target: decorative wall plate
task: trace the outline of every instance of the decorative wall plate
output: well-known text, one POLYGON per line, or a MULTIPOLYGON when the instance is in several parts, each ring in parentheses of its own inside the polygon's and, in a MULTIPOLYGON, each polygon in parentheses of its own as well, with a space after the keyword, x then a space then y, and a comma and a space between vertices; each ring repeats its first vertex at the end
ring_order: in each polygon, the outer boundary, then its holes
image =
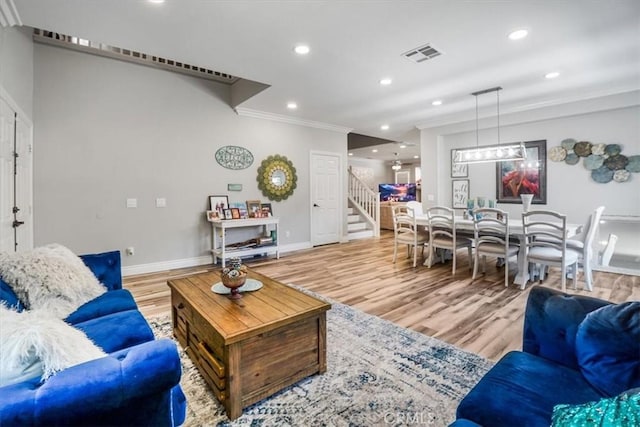
POLYGON ((594 170, 599 168, 603 165, 604 159, 602 156, 592 154, 590 155, 584 159, 584 165, 587 170, 594 170))
POLYGON ((636 173, 640 173, 640 155, 634 155, 628 157, 628 161, 629 161, 625 169, 630 172, 636 173))
POLYGON ((253 155, 248 149, 241 147, 228 145, 217 150, 215 154, 216 161, 225 168, 233 170, 239 170, 248 168, 253 163, 254 159, 253 155))
POLYGON ((608 183, 613 179, 614 171, 610 169, 605 166, 603 166, 591 172, 592 179, 596 182, 601 183, 608 183))
POLYGON ((616 170, 614 173, 613 180, 617 182, 625 182, 629 180, 631 173, 626 170, 616 170))
POLYGON ((574 165, 578 163, 580 159, 575 153, 568 153, 565 159, 565 163, 569 164, 570 165, 574 165))
POLYGON ((620 145, 616 144, 607 144, 605 148, 605 153, 610 156, 616 155, 620 153, 621 152, 621 148, 620 145))
POLYGON ((258 183, 258 187, 269 200, 278 201, 287 199, 294 191, 297 186, 297 179, 296 170, 293 166, 292 162, 288 160, 285 156, 273 155, 262 161, 261 165, 258 169, 257 179, 258 183))
POLYGON ((626 156, 619 154, 613 155, 604 160, 604 165, 612 170, 619 170, 623 169, 627 166, 628 162, 628 158, 626 156))
POLYGON ((572 138, 567 138, 569 139, 565 139, 561 142, 561 146, 567 150, 572 150, 574 147, 577 141, 576 140, 572 138))
POLYGON ((591 153, 591 143, 586 141, 582 141, 577 143, 574 147, 574 151, 578 156, 582 157, 586 157, 590 155, 591 153))
POLYGON ((604 155, 605 151, 606 144, 605 144, 599 143, 601 144, 593 144, 591 148, 591 150, 592 154, 597 155, 604 155))
POLYGON ((558 146, 550 148, 548 156, 549 156, 549 159, 555 162, 559 162, 564 160, 566 158, 567 154, 567 150, 561 146, 558 146))

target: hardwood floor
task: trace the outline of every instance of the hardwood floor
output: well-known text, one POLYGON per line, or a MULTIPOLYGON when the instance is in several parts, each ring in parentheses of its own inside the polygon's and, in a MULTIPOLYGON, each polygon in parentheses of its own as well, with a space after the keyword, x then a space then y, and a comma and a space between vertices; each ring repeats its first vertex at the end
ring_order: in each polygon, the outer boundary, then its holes
MULTIPOLYGON (((283 255, 280 260, 268 259, 245 262, 252 268, 281 282, 295 284, 400 325, 437 338, 492 360, 497 360, 508 351, 521 349, 524 309, 531 282, 523 292, 516 285, 504 286, 504 271, 495 267, 495 260, 487 259, 487 274, 478 278, 472 283, 466 251, 458 251, 458 271, 452 278, 450 264, 437 264, 429 269, 420 264, 413 269, 411 259, 401 256, 396 263, 392 263, 393 245, 393 233, 385 231, 380 239, 365 239, 342 244, 329 245, 283 255)), ((166 281, 173 278, 218 268, 210 265, 143 275, 125 277, 124 286, 132 292, 144 315, 152 316, 170 313, 170 293, 166 281)), ((594 271, 594 292, 583 291, 582 274, 578 278, 578 291, 572 290, 568 281, 568 293, 587 295, 615 302, 640 300, 640 277, 594 271)), ((558 269, 552 269, 543 286, 560 289, 560 275, 558 269)), ((512 281, 517 268, 514 260, 510 265, 510 280, 512 281)))

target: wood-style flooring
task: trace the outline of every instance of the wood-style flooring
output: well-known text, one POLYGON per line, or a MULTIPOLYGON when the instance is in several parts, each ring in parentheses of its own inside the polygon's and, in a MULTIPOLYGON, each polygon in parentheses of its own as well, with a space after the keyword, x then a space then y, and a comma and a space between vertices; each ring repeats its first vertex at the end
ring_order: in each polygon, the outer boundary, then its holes
MULTIPOLYGON (((459 250, 456 276, 451 277, 451 262, 436 265, 429 269, 419 262, 416 268, 412 268, 412 260, 405 258, 406 250, 401 250, 397 263, 392 263, 393 245, 393 232, 383 232, 382 237, 324 246, 302 251, 283 254, 279 260, 272 258, 245 262, 252 268, 281 282, 298 285, 337 301, 449 343, 492 360, 497 360, 508 351, 521 349, 524 307, 531 287, 541 285, 529 283, 523 292, 517 285, 504 286, 504 270, 496 267, 495 260, 487 258, 486 276, 481 275, 472 283, 466 250, 459 250)), ((170 292, 166 283, 169 279, 218 268, 212 265, 127 277, 123 285, 132 292, 143 314, 149 316, 170 313, 170 292)), ((578 276, 578 290, 571 289, 571 281, 567 282, 568 293, 587 295, 615 302, 640 300, 640 277, 594 271, 594 291, 583 291, 582 273, 578 276)), ((542 286, 560 289, 560 273, 553 267, 542 286)), ((510 265, 510 279, 512 282, 517 268, 514 260, 510 265)))

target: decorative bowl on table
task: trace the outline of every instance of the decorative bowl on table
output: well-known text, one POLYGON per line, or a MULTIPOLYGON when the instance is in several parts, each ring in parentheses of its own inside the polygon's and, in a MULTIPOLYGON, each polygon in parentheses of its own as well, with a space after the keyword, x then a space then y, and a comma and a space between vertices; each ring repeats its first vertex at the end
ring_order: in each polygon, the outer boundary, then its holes
POLYGON ((226 267, 221 270, 221 280, 223 285, 231 290, 230 299, 237 299, 242 298, 242 296, 238 289, 245 284, 247 277, 247 271, 246 267, 234 259, 230 264, 230 267, 226 267))

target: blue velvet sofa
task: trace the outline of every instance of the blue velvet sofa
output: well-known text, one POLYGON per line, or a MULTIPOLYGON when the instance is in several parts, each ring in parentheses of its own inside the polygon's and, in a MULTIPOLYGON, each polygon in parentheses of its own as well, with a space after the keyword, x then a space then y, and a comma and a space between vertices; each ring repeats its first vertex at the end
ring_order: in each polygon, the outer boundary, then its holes
POLYGON ((533 287, 530 292, 525 312, 523 346, 523 351, 512 351, 505 355, 462 400, 457 409, 457 420, 451 425, 456 427, 475 426, 550 426, 555 405, 561 404, 587 406, 587 402, 595 402, 623 394, 628 390, 640 387, 640 301, 614 304, 595 298, 569 295, 543 287, 533 287))
MULTIPOLYGON (((180 360, 174 341, 167 339, 154 339, 151 328, 139 311, 129 291, 122 288, 120 252, 112 252, 81 256, 84 262, 108 289, 105 293, 81 306, 66 318, 66 322, 81 330, 96 344, 103 349, 108 356, 68 368, 55 374, 43 383, 38 378, 0 388, 0 426, 176 426, 184 423, 186 408, 185 397, 179 385, 181 374, 180 360)), ((7 284, 0 279, 0 300, 9 306, 22 310, 22 304, 7 284)))

